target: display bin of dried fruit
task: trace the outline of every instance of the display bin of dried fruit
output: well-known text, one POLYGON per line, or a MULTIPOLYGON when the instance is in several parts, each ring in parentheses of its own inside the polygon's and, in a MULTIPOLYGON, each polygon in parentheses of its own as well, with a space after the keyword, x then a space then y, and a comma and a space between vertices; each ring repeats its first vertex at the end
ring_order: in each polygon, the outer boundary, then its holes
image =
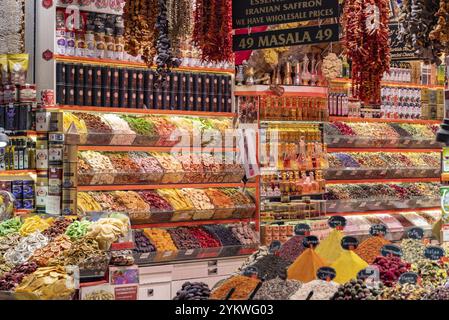
POLYGON ((438 141, 426 138, 395 138, 381 137, 383 138, 375 137, 355 136, 333 135, 325 135, 325 141, 329 148, 412 148, 419 149, 440 148, 443 146, 438 141))
POLYGON ((195 210, 175 210, 172 215, 170 221, 173 222, 181 222, 190 221, 192 220, 195 213, 195 210))
POLYGON ((403 218, 408 221, 412 224, 412 227, 418 227, 423 229, 424 231, 424 237, 429 238, 432 236, 432 226, 427 220, 417 213, 413 212, 406 212, 408 213, 403 213, 399 215, 394 216, 398 220, 400 220, 400 218, 403 218))
POLYGON ((226 183, 240 183, 245 175, 245 171, 243 167, 239 164, 224 164, 224 169, 223 174, 224 172, 224 177, 223 182, 226 183))
POLYGON ((370 221, 375 224, 382 224, 386 226, 387 228, 387 233, 385 237, 388 240, 393 241, 397 241, 401 240, 404 236, 404 228, 403 228, 401 223, 392 215, 384 214, 377 214, 379 215, 375 215, 376 220, 371 220, 368 218, 366 218, 370 221), (376 222, 380 221, 379 222, 381 223, 374 223, 376 222))
POLYGON ((235 219, 240 219, 253 218, 256 211, 256 205, 254 204, 240 204, 236 205, 233 213, 232 216, 235 219))
POLYGON ((364 217, 360 216, 345 216, 347 223, 343 231, 345 235, 355 237, 360 242, 361 242, 371 236, 370 235, 369 230, 371 226, 370 222, 365 219, 364 217))
POLYGON ((195 221, 208 220, 212 220, 215 213, 215 209, 207 210, 202 210, 196 209, 194 212, 192 219, 195 221))
POLYGON ((398 168, 352 168, 330 169, 326 169, 326 180, 334 180, 377 179, 400 178, 428 178, 439 177, 441 173, 440 168, 406 168, 400 167, 398 168))

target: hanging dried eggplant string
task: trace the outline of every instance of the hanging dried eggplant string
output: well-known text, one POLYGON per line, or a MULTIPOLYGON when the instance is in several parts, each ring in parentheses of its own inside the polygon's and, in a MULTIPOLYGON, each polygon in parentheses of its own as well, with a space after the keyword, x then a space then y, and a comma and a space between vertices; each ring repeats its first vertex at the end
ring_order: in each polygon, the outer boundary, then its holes
POLYGON ((187 39, 192 33, 192 13, 193 9, 190 0, 167 0, 167 4, 169 31, 169 36, 173 53, 180 58, 180 49, 181 41, 187 39))
POLYGON ((391 58, 389 44, 389 30, 388 26, 389 18, 389 5, 387 0, 349 0, 345 2, 343 22, 344 35, 343 41, 346 53, 348 57, 352 62, 352 94, 364 102, 369 103, 378 103, 380 99, 381 80, 384 73, 389 71, 391 58))
POLYGON ((166 0, 158 0, 159 8, 159 13, 157 17, 156 27, 158 31, 157 49, 156 68, 156 80, 155 87, 167 86, 167 76, 170 72, 171 68, 179 67, 180 63, 180 59, 173 57, 170 42, 168 31, 168 22, 166 0))
POLYGON ((202 56, 202 60, 209 62, 221 62, 225 61, 230 62, 233 56, 232 47, 232 0, 196 0, 193 39, 195 45, 201 50, 202 56))
POLYGON ((439 1, 431 0, 404 0, 400 7, 399 24, 399 39, 408 47, 415 51, 416 56, 424 60, 434 63, 441 64, 441 55, 445 49, 438 36, 438 29, 431 37, 431 32, 436 29, 439 19, 437 12, 440 10, 439 1))
POLYGON ((155 50, 155 41, 157 33, 155 29, 155 26, 157 14, 157 0, 128 0, 125 5, 123 14, 125 29, 125 49, 130 55, 135 56, 141 55, 146 64, 150 66, 152 65, 156 51, 155 50))

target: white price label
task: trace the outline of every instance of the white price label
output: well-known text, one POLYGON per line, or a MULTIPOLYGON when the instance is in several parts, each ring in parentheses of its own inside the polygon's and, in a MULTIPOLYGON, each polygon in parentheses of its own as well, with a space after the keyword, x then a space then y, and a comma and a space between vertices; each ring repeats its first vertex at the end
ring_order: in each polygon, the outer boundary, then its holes
POLYGON ((194 251, 193 249, 190 249, 186 251, 185 254, 186 255, 191 255, 195 252, 194 251))

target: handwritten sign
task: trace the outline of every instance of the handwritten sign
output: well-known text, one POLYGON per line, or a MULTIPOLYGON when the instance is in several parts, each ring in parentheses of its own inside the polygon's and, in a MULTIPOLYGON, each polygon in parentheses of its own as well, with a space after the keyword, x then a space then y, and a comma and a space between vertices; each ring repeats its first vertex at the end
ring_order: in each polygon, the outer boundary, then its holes
POLYGON ((342 229, 346 226, 347 222, 345 218, 341 216, 333 216, 328 219, 328 223, 329 227, 335 229, 337 228, 342 229))
POLYGON ((349 236, 345 236, 341 241, 341 245, 343 249, 349 250, 353 250, 357 248, 359 244, 359 241, 354 237, 349 236))
POLYGON ((443 248, 435 246, 430 246, 424 249, 424 256, 427 258, 431 260, 438 260, 445 256, 445 251, 443 248))
POLYGON ((317 278, 321 280, 328 281, 332 281, 336 276, 336 270, 330 267, 322 267, 318 269, 317 274, 317 278))
POLYGON ((310 235, 311 228, 310 227, 308 224, 297 224, 294 229, 295 235, 299 235, 299 236, 303 235, 307 236, 310 235))
POLYGON ((369 231, 372 236, 385 236, 387 233, 387 226, 386 226, 383 224, 376 224, 372 226, 371 225, 370 231, 369 231))
POLYGON ((411 284, 415 285, 418 283, 418 279, 419 277, 417 273, 411 272, 408 272, 404 273, 399 277, 398 282, 401 284, 411 284))
POLYGON ((303 246, 306 248, 315 248, 319 243, 319 239, 315 236, 308 236, 303 239, 303 246))
POLYGON ((407 237, 411 239, 420 240, 422 240, 424 237, 424 231, 422 228, 418 227, 415 227, 407 231, 407 237))
POLYGON ((396 245, 394 245, 388 244, 390 245, 385 245, 381 248, 381 252, 382 256, 387 257, 391 255, 399 257, 403 256, 402 255, 402 251, 400 247, 396 245))

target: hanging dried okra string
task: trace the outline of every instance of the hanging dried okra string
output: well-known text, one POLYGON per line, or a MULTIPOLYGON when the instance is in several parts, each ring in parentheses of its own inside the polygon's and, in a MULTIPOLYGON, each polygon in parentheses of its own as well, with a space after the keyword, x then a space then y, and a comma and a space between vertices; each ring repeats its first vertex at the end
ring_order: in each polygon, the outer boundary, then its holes
POLYGON ((193 8, 190 0, 167 0, 168 19, 169 29, 169 36, 171 43, 172 51, 179 57, 181 40, 187 39, 192 33, 192 12, 193 8))

